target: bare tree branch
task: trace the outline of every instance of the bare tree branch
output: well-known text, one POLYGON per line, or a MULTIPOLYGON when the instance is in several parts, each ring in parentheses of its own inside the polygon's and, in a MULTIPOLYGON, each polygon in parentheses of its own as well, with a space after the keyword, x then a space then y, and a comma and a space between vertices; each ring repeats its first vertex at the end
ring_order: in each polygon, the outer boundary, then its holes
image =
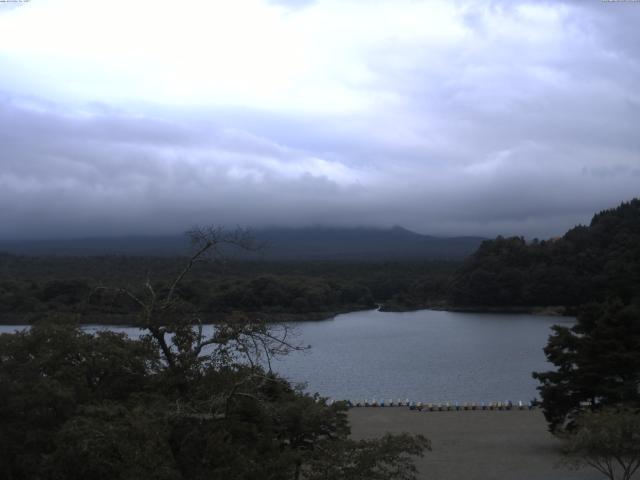
POLYGON ((187 232, 194 250, 184 266, 170 283, 165 293, 154 288, 148 271, 143 287, 144 296, 138 295, 129 288, 110 289, 106 287, 100 287, 127 297, 140 308, 141 328, 149 332, 150 337, 156 342, 167 365, 177 373, 202 366, 202 356, 210 358, 214 355, 219 355, 221 359, 230 358, 235 344, 235 352, 243 354, 247 362, 254 368, 264 358, 270 371, 273 355, 281 355, 306 348, 289 341, 289 330, 288 326, 274 327, 259 321, 254 321, 242 316, 237 316, 215 326, 213 334, 207 338, 204 332, 201 319, 184 308, 188 306, 179 297, 179 288, 197 263, 207 258, 223 258, 225 252, 221 247, 227 246, 246 251, 255 251, 262 247, 255 240, 248 230, 239 228, 229 231, 219 227, 197 227, 187 232), (209 346, 218 346, 213 351, 207 352, 209 346))

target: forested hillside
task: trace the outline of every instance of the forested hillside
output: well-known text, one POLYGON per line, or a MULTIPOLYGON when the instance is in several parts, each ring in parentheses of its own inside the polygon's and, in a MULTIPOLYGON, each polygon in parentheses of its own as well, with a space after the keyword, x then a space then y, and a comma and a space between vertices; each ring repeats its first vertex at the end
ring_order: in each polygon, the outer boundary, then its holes
POLYGON ((449 298, 451 303, 458 306, 548 306, 553 305, 576 306, 593 301, 601 301, 610 296, 616 296, 626 304, 640 295, 640 200, 636 199, 611 209, 595 214, 589 226, 578 226, 570 230, 562 238, 527 243, 522 237, 502 238, 483 242, 478 250, 464 262, 452 279, 449 298))
MULTIPOLYGON (((269 320, 310 319, 326 318, 340 312, 373 308, 379 303, 393 309, 417 308, 428 304, 444 302, 450 277, 459 264, 446 262, 309 262, 211 261, 198 264, 179 289, 180 297, 206 320, 216 320, 235 311, 253 313, 269 320)), ((38 257, 6 255, 0 255, 0 323, 27 322, 52 313, 77 313, 81 322, 131 322, 135 320, 136 306, 128 299, 119 297, 112 289, 124 287, 141 292, 148 277, 157 291, 163 291, 169 279, 176 275, 184 261, 182 257, 133 257, 129 256, 73 257, 38 257)))
MULTIPOLYGON (((180 296, 206 319, 214 320, 236 311, 259 314, 265 318, 275 320, 325 318, 339 312, 371 308, 381 304, 385 309, 400 310, 429 307, 462 308, 485 307, 497 309, 554 306, 576 307, 590 301, 601 301, 613 295, 628 304, 640 291, 640 201, 636 199, 595 215, 589 226, 577 226, 558 239, 527 242, 521 237, 502 238, 482 242, 477 251, 464 262, 404 260, 385 261, 372 254, 367 257, 369 261, 231 260, 200 263, 180 288, 180 296)), ((125 299, 115 297, 113 291, 95 289, 102 286, 142 289, 148 277, 158 291, 177 273, 184 257, 117 256, 28 256, 0 254, 0 322, 28 321, 49 313, 72 313, 80 315, 83 321, 130 322, 135 307, 125 299)), ((355 248, 356 234, 341 232, 349 238, 345 251, 355 248)), ((406 237, 407 231, 399 230, 396 235, 406 237)))

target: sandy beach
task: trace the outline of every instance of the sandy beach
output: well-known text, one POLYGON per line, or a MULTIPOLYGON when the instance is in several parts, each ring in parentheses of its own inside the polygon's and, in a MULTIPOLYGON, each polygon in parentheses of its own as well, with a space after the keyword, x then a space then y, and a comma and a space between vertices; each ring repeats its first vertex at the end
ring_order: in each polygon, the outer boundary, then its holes
POLYGON ((573 471, 560 464, 559 442, 548 431, 541 411, 470 411, 448 412, 420 412, 401 407, 381 408, 351 408, 349 415, 352 427, 352 437, 356 439, 376 437, 388 432, 393 433, 405 432, 424 435, 431 440, 433 450, 417 461, 421 479, 440 480, 597 480, 604 478, 593 469, 573 471))

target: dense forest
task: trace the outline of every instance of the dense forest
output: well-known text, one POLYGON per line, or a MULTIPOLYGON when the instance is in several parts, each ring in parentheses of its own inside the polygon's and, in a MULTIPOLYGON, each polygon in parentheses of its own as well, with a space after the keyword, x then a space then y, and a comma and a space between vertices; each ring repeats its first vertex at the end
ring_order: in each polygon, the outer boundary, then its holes
MULTIPOLYGON (((268 320, 321 319, 340 312, 373 308, 379 305, 388 310, 404 310, 428 307, 518 309, 549 306, 567 307, 569 313, 588 301, 601 301, 613 295, 628 303, 640 292, 640 200, 633 200, 618 207, 595 214, 589 226, 576 226, 560 238, 526 242, 523 237, 499 238, 482 242, 478 250, 463 263, 452 261, 383 261, 373 258, 368 262, 331 260, 283 261, 244 260, 237 254, 232 260, 200 262, 180 288, 180 296, 207 320, 214 321, 236 311, 257 314, 268 320)), ((131 302, 118 297, 117 288, 143 289, 147 279, 159 290, 179 269, 186 257, 105 255, 101 256, 27 256, 0 253, 0 322, 29 322, 51 313, 77 314, 86 322, 133 322, 135 309, 131 302)))
POLYGON ((83 331, 69 315, 55 315, 17 333, 0 335, 0 478, 11 480, 56 479, 131 480, 135 479, 178 480, 218 479, 257 480, 267 478, 275 480, 415 480, 417 470, 412 460, 431 447, 429 441, 420 435, 386 435, 378 439, 351 441, 345 402, 330 403, 317 395, 306 394, 272 372, 269 359, 303 347, 290 343, 286 328, 234 315, 218 325, 209 337, 195 326, 192 315, 178 288, 194 269, 194 260, 226 239, 218 236, 206 239, 201 249, 188 259, 167 288, 160 291, 147 282, 144 297, 128 289, 122 289, 136 305, 144 334, 139 340, 105 330, 94 335, 83 331))
POLYGON ((626 304, 640 296, 640 200, 634 199, 615 208, 602 211, 594 216, 589 226, 576 226, 560 238, 547 240, 526 242, 522 237, 502 238, 483 242, 478 250, 464 262, 451 281, 449 299, 451 304, 458 306, 559 306, 576 307, 587 302, 602 301, 611 296, 619 297, 626 304))
MULTIPOLYGON (((235 311, 255 313, 268 320, 277 320, 325 318, 339 312, 373 308, 380 304, 389 309, 411 309, 444 302, 450 277, 459 264, 452 262, 368 262, 308 261, 278 262, 233 260, 201 262, 195 267, 191 275, 180 287, 180 295, 206 320, 216 320, 235 311)), ((0 322, 29 322, 51 313, 78 314, 83 322, 134 322, 135 305, 125 298, 119 298, 117 288, 125 286, 134 290, 144 288, 147 277, 159 291, 184 263, 184 257, 134 257, 130 256, 64 257, 53 256, 37 257, 2 254, 0 258, 0 322)))

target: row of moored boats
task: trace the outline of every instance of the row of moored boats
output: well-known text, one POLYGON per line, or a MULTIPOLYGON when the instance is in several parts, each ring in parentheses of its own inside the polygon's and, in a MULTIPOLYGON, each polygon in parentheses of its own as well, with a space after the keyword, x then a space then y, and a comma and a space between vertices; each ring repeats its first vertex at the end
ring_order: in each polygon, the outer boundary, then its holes
POLYGON ((459 402, 452 403, 448 402, 444 403, 428 403, 409 401, 408 399, 404 401, 400 400, 395 401, 391 400, 386 401, 373 399, 372 401, 365 400, 356 402, 346 401, 350 407, 407 407, 411 410, 426 411, 453 411, 476 410, 531 410, 537 406, 534 402, 524 402, 520 401, 516 402, 509 401, 501 402, 483 402, 477 403, 473 402, 457 403, 459 402))

